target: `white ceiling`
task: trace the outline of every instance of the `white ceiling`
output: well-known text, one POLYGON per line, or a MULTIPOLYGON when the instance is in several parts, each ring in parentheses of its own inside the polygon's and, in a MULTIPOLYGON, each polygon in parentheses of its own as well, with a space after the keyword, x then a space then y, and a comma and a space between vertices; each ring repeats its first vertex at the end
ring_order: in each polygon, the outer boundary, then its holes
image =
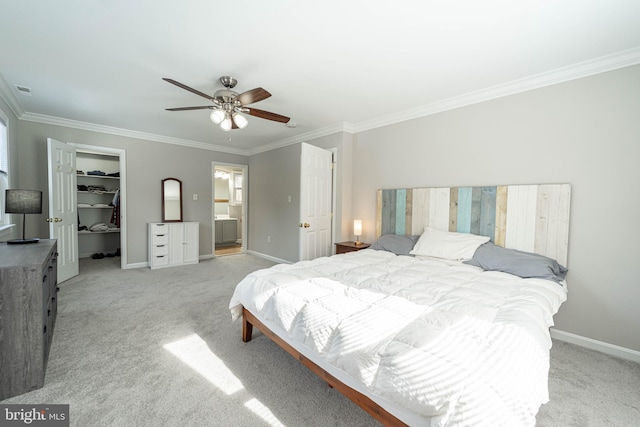
POLYGON ((640 62, 640 0, 484 0, 363 1, 207 0, 3 0, 0 10, 0 92, 21 119, 116 133, 164 142, 183 143, 245 154, 339 130, 359 131, 477 101, 640 62), (224 133, 208 119, 209 110, 166 112, 164 108, 203 105, 210 101, 161 80, 166 76, 211 95, 221 87, 218 78, 224 74, 238 78, 238 93, 261 86, 274 95, 252 106, 291 117, 297 128, 249 116, 248 128, 224 133), (19 94, 14 85, 30 87, 31 97, 19 94))

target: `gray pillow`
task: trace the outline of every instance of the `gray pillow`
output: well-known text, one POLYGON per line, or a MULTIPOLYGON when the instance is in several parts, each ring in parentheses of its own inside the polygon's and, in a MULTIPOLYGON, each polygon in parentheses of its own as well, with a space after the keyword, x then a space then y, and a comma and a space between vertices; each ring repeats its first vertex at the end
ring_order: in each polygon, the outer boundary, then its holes
POLYGON ((540 255, 506 248, 498 246, 490 242, 480 246, 476 251, 472 259, 463 262, 486 270, 506 272, 524 278, 540 278, 560 282, 565 278, 568 270, 553 259, 540 255))
POLYGON ((413 248, 420 236, 404 236, 389 234, 387 234, 382 236, 371 245, 368 249, 382 250, 391 252, 397 255, 409 255, 409 253, 413 248))

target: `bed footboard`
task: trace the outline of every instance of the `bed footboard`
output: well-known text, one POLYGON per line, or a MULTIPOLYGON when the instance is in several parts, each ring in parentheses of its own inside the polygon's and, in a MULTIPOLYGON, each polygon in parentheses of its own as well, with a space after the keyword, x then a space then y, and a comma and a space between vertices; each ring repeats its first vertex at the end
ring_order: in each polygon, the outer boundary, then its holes
POLYGON ((346 385, 299 352, 280 337, 274 333, 247 310, 243 307, 242 318, 242 342, 250 342, 254 326, 304 365, 323 380, 331 387, 336 389, 384 425, 392 427, 407 427, 407 424, 401 421, 368 397, 346 385))

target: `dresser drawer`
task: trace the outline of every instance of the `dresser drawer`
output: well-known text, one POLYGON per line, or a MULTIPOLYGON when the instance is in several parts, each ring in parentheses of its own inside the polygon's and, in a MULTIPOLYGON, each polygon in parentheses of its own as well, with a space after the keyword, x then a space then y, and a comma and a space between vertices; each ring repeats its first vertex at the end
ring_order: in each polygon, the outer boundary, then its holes
POLYGON ((152 267, 154 267, 165 266, 169 264, 169 258, 168 254, 155 254, 151 257, 152 263, 152 267))
POLYGON ((168 224, 162 223, 153 223, 155 224, 150 224, 150 231, 152 235, 163 234, 167 234, 169 230, 168 231, 169 227, 168 224))
POLYGON ((169 240, 168 239, 168 234, 155 234, 153 235, 152 236, 152 244, 155 246, 163 245, 167 245, 169 240))
POLYGON ((152 256, 168 255, 168 245, 156 245, 152 247, 152 256))

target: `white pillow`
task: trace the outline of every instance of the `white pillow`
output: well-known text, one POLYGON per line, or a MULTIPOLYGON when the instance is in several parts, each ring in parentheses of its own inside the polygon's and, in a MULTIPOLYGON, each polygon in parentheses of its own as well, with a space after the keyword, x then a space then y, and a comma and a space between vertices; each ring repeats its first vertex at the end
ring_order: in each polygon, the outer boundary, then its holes
POLYGON ((490 237, 470 234, 445 231, 438 230, 430 227, 425 227, 424 232, 420 237, 410 254, 457 260, 468 260, 472 258, 477 248, 481 245, 489 241, 490 237))

